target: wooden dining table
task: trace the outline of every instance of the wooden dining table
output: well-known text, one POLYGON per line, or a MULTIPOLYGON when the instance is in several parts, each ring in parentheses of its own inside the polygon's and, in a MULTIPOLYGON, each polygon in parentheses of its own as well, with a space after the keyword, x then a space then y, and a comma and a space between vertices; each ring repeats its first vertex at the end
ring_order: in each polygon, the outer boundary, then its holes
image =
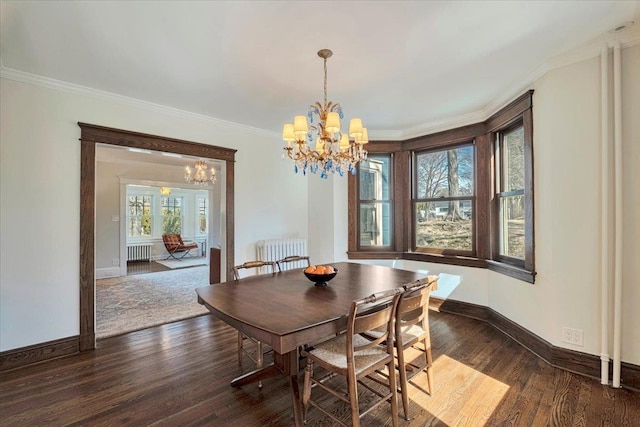
POLYGON ((410 282, 427 277, 423 274, 382 266, 342 262, 332 264, 339 273, 325 286, 315 286, 303 273, 302 269, 252 276, 196 289, 198 301, 210 310, 212 314, 237 330, 270 346, 275 354, 273 363, 242 375, 232 380, 231 386, 240 386, 278 375, 288 375, 291 389, 294 421, 296 426, 302 425, 302 410, 298 383, 299 361, 299 347, 334 335, 345 330, 351 302, 378 292, 402 286, 410 282))

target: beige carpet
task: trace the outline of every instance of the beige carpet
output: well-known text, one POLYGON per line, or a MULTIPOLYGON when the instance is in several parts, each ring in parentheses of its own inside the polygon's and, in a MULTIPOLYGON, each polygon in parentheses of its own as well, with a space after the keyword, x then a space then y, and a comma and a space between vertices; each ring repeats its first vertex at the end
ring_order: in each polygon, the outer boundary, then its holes
POLYGON ((208 286, 209 271, 207 266, 197 267, 122 277, 101 279, 96 281, 96 335, 98 339, 121 334, 208 313, 207 309, 197 303, 197 297, 194 289, 199 287, 208 286))

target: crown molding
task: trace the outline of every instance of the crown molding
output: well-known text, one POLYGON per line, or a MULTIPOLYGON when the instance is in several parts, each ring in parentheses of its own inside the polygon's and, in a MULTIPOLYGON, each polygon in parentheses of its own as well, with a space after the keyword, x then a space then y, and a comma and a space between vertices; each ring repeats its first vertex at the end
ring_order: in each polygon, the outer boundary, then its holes
MULTIPOLYGON (((533 86, 536 81, 550 71, 599 56, 602 46, 606 44, 610 49, 615 43, 619 43, 622 49, 640 44, 640 22, 633 27, 621 33, 606 33, 583 46, 553 57, 534 70, 520 81, 511 85, 503 94, 489 102, 480 110, 444 119, 426 122, 406 129, 396 130, 370 130, 370 138, 374 140, 401 141, 483 121, 487 119, 533 86)), ((0 59, 0 77, 24 83, 115 102, 146 110, 168 114, 178 117, 208 122, 220 126, 240 130, 262 136, 281 138, 278 133, 179 109, 70 83, 41 76, 5 67, 0 59)))
POLYGON ((483 110, 477 111, 460 115, 450 118, 429 122, 419 126, 409 128, 402 132, 402 139, 404 140, 435 133, 483 121, 486 119, 483 110))
POLYGON ((370 140, 387 141, 391 141, 400 140, 404 139, 404 133, 399 130, 368 130, 370 140))
POLYGON ((216 118, 209 116, 142 100, 92 88, 41 76, 5 67, 0 62, 0 77, 10 80, 65 92, 118 103, 149 111, 167 114, 177 117, 197 120, 207 122, 218 126, 240 130, 257 135, 269 137, 280 137, 278 133, 216 118))
POLYGON ((523 93, 532 88, 535 82, 550 71, 590 59, 599 56, 603 45, 612 48, 615 43, 619 43, 622 49, 631 47, 640 44, 640 24, 636 24, 633 28, 618 34, 612 34, 608 33, 595 39, 583 46, 553 57, 538 67, 520 81, 512 85, 501 95, 491 101, 480 110, 446 119, 428 122, 402 131, 375 131, 376 139, 383 140, 404 140, 455 128, 483 121, 487 119, 513 101, 523 93), (390 135, 386 138, 377 138, 378 134, 390 135))

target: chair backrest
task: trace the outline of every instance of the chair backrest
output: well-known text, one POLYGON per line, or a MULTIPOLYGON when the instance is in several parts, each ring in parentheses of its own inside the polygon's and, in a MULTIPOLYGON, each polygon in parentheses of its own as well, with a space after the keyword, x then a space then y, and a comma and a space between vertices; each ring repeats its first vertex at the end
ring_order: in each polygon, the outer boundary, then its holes
POLYGON ((300 264, 302 263, 306 263, 306 267, 309 267, 311 265, 309 256, 292 255, 276 261, 279 271, 283 271, 292 267, 285 265, 296 262, 300 264))
POLYGON ((380 344, 387 341, 388 350, 392 355, 392 339, 386 339, 392 335, 392 321, 399 298, 404 289, 401 287, 374 294, 363 299, 357 300, 352 302, 349 315, 347 327, 347 360, 353 360, 354 353, 380 344), (375 329, 384 331, 381 335, 374 338, 369 338, 366 343, 359 345, 354 345, 354 336, 375 329))
POLYGON ((239 265, 233 267, 233 273, 235 281, 240 279, 239 270, 244 269, 256 268, 257 269, 264 267, 268 269, 267 273, 275 273, 277 266, 275 262, 257 260, 255 261, 249 261, 239 265))
POLYGON ((169 248, 175 248, 183 245, 184 244, 180 234, 163 234, 162 236, 163 242, 166 248, 170 250, 169 248))
POLYGON ((431 291, 437 287, 438 276, 427 276, 429 277, 411 283, 404 286, 405 291, 400 296, 396 307, 395 322, 395 332, 397 338, 403 329, 413 325, 420 324, 424 329, 428 328, 428 322, 429 300, 431 291))

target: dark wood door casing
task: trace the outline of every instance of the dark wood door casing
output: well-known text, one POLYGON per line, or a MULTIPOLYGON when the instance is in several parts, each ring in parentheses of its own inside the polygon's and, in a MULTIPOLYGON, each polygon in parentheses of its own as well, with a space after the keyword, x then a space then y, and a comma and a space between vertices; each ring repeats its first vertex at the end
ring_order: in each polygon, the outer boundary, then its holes
POLYGON ((99 143, 179 154, 225 161, 226 169, 226 269, 228 278, 234 265, 234 170, 235 154, 237 150, 233 149, 176 139, 82 123, 78 123, 81 129, 81 154, 80 211, 80 266, 79 270, 80 288, 80 322, 79 351, 91 350, 95 348, 95 305, 94 301, 95 285, 95 175, 96 152, 95 145, 99 143))

